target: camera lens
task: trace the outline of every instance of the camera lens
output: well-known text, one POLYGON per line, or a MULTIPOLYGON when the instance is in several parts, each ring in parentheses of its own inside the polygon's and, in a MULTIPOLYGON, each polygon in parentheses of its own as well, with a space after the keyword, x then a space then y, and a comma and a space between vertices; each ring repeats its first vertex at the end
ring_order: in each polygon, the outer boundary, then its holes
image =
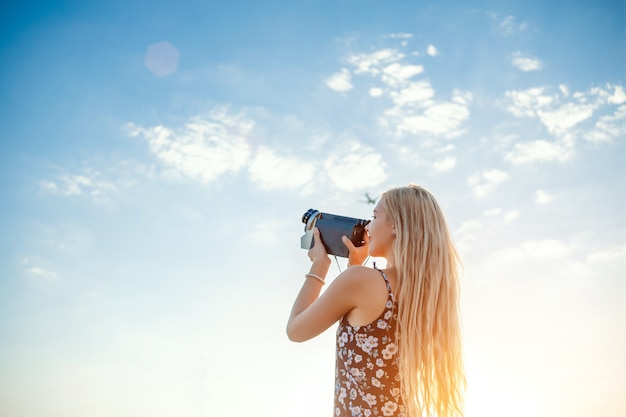
POLYGON ((312 209, 309 209, 302 217, 302 221, 305 225, 304 227, 305 231, 312 229, 312 228, 315 223, 316 219, 320 216, 320 212, 316 210, 312 209))
POLYGON ((302 222, 305 224, 307 224, 311 216, 315 211, 314 209, 310 209, 302 215, 302 222))

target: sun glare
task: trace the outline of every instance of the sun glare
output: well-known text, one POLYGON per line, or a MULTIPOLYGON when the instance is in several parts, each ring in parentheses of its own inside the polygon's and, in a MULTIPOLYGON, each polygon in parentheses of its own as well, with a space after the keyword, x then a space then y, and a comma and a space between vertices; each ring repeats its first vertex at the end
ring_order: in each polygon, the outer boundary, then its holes
POLYGON ((511 373, 500 370, 467 368, 467 387, 465 413, 465 417, 547 417, 542 406, 538 388, 530 379, 520 377, 511 373))

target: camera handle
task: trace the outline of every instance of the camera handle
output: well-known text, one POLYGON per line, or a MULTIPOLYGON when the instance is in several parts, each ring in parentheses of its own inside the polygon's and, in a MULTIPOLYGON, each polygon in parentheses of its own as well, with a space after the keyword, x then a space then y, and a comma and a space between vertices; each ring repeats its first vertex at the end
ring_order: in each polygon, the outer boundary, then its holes
POLYGON ((334 258, 337 265, 338 269, 340 273, 343 272, 340 265, 338 261, 338 259, 336 255, 333 255, 334 258))
MULTIPOLYGON (((343 272, 340 265, 338 261, 338 257, 335 255, 333 255, 334 258, 336 262, 338 269, 340 273, 343 272)), ((365 265, 370 259, 370 257, 369 254, 365 260, 362 265, 365 265)))

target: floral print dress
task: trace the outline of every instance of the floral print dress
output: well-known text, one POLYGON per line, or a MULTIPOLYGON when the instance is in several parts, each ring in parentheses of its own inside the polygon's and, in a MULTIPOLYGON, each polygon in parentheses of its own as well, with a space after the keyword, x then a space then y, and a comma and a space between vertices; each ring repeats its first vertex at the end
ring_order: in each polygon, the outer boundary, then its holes
POLYGON ((382 270, 380 270, 387 287, 388 297, 385 309, 379 317, 366 326, 351 326, 344 315, 337 328, 334 412, 335 417, 359 417, 382 416, 406 417, 404 403, 401 396, 397 354, 398 348, 395 334, 397 325, 397 303, 393 295, 388 279, 382 270))

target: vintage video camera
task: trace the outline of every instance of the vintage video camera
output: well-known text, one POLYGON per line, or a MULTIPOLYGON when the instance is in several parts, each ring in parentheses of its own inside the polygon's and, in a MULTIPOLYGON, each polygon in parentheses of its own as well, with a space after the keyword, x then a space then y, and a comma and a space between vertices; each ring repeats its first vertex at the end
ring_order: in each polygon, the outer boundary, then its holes
POLYGON ((302 217, 302 221, 305 225, 304 227, 305 233, 301 239, 301 248, 305 249, 309 249, 314 246, 313 230, 316 226, 319 229, 322 242, 328 254, 347 258, 349 254, 348 248, 344 244, 342 240, 342 236, 347 236, 356 247, 362 246, 365 232, 365 226, 371 221, 324 213, 310 208, 302 217))

